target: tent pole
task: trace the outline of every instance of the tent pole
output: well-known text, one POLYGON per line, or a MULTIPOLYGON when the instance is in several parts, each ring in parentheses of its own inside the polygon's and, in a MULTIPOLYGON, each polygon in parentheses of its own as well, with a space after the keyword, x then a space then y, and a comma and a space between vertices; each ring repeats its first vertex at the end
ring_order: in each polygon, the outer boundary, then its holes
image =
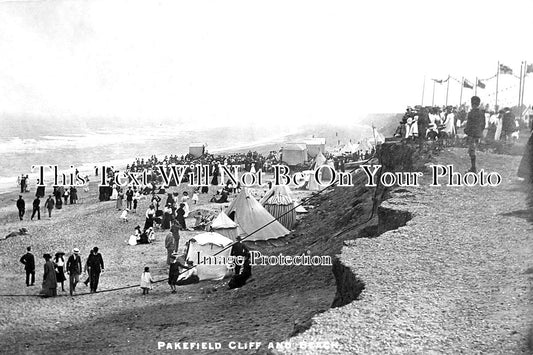
POLYGON ((461 84, 460 95, 459 106, 461 106, 462 102, 463 87, 464 85, 464 78, 463 76, 461 80, 461 84))
POLYGON ((434 102, 435 90, 435 83, 436 83, 433 79, 433 86, 432 101, 432 106, 434 106, 434 102))
POLYGON ((521 62, 520 73, 519 82, 519 86, 518 103, 518 107, 520 110, 521 106, 521 97, 522 85, 523 67, 523 62, 521 62))
POLYGON ((495 102, 495 111, 498 111, 498 91, 499 79, 500 65, 498 60, 497 74, 496 77, 496 85, 495 102))
POLYGON ((448 100, 449 88, 450 79, 450 75, 448 75, 447 82, 447 88, 446 93, 445 106, 449 106, 446 104, 448 104, 448 100))

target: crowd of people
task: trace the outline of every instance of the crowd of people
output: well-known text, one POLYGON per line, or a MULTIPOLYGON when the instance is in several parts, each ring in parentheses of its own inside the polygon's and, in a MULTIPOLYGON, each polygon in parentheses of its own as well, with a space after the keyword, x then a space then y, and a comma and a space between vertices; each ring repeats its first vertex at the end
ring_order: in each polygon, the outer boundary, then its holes
MULTIPOLYGON (((83 271, 87 274, 87 278, 84 282, 85 286, 90 285, 90 293, 97 293, 100 275, 104 270, 104 263, 98 247, 94 247, 87 258, 83 268, 79 249, 75 247, 65 263, 65 252, 57 252, 54 257, 48 253, 43 254, 44 264, 42 287, 40 295, 44 297, 53 297, 57 296, 58 283, 61 285, 61 291, 66 292, 64 283, 66 280, 65 271, 69 277, 69 290, 71 297, 74 293, 83 271)), ((31 246, 27 246, 27 252, 20 258, 20 262, 24 265, 26 276, 26 287, 35 286, 35 256, 33 255, 31 246)))
MULTIPOLYGON (((464 105, 458 106, 433 107, 429 106, 424 107, 420 106, 408 107, 393 136, 409 140, 423 141, 426 140, 436 140, 447 141, 454 140, 462 131, 465 127, 467 120, 467 115, 472 109, 464 105)), ((487 104, 483 109, 480 104, 480 110, 484 116, 485 124, 485 130, 482 137, 487 141, 498 141, 511 142, 515 139, 518 139, 518 133, 521 126, 519 118, 514 114, 512 109, 508 107, 498 110, 490 110, 487 104)))

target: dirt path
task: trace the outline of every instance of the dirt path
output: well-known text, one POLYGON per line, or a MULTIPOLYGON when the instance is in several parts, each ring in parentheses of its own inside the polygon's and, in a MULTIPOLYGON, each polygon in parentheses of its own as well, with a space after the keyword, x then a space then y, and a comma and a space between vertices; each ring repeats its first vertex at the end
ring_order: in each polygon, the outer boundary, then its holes
MULTIPOLYGON (((428 187, 429 181, 423 182, 421 188, 409 188, 386 201, 383 206, 412 212, 414 217, 406 225, 373 239, 357 239, 344 248, 342 260, 367 284, 360 299, 340 308, 333 309, 316 317, 314 326, 302 335, 292 339, 295 344, 301 341, 327 341, 339 344, 337 351, 287 351, 286 353, 393 354, 471 354, 475 353, 508 354, 528 353, 526 337, 531 326, 531 271, 533 256, 531 214, 526 205, 524 187, 515 176, 520 157, 480 154, 478 160, 480 167, 502 174, 503 180, 499 187, 428 187)), ((466 172, 466 150, 453 148, 437 157, 437 163, 453 164, 457 171, 466 172)))

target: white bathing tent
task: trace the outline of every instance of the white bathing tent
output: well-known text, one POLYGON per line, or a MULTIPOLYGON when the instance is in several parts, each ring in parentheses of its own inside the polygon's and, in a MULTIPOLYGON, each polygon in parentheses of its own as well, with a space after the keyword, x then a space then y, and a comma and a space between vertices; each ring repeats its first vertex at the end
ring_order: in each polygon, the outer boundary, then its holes
POLYGON ((239 234, 239 229, 237 223, 230 219, 224 211, 221 211, 217 217, 212 221, 210 226, 212 231, 220 234, 234 241, 239 234))
MULTIPOLYGON (((309 174, 307 189, 309 190, 316 191, 320 190, 324 188, 329 185, 323 185, 319 184, 315 177, 316 168, 317 169, 324 165, 329 166, 334 171, 334 164, 332 161, 328 161, 321 153, 315 159, 310 172, 309 170, 309 174)), ((327 168, 322 168, 319 172, 319 177, 321 182, 328 182, 332 177, 331 171, 327 168)))
POLYGON ((247 236, 246 241, 255 241, 279 238, 291 232, 279 222, 275 220, 273 216, 257 201, 247 188, 243 188, 226 210, 226 214, 236 222, 243 232, 238 235, 247 236))
POLYGON ((203 263, 204 257, 215 256, 219 262, 224 257, 226 261, 230 255, 231 246, 224 250, 222 249, 232 243, 232 240, 218 233, 210 232, 206 232, 197 235, 190 239, 186 259, 187 261, 191 260, 195 266, 196 264, 199 280, 220 280, 231 274, 231 272, 226 263, 214 263, 209 265, 209 263, 203 263))

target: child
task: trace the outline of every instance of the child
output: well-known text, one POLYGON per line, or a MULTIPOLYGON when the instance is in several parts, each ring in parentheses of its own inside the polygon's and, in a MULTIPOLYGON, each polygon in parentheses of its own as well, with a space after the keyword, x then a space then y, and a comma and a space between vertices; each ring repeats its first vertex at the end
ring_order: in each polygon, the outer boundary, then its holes
POLYGON ((199 198, 198 194, 198 190, 197 189, 195 190, 194 191, 191 199, 195 205, 198 203, 199 198))
POLYGON ((127 215, 128 217, 128 211, 130 211, 126 208, 127 209, 124 209, 120 217, 121 218, 123 222, 127 222, 128 220, 127 215))
POLYGON ((147 295, 152 287, 151 285, 154 281, 151 276, 149 271, 149 267, 145 267, 143 272, 141 276, 141 283, 140 285, 143 291, 143 295, 147 295))

